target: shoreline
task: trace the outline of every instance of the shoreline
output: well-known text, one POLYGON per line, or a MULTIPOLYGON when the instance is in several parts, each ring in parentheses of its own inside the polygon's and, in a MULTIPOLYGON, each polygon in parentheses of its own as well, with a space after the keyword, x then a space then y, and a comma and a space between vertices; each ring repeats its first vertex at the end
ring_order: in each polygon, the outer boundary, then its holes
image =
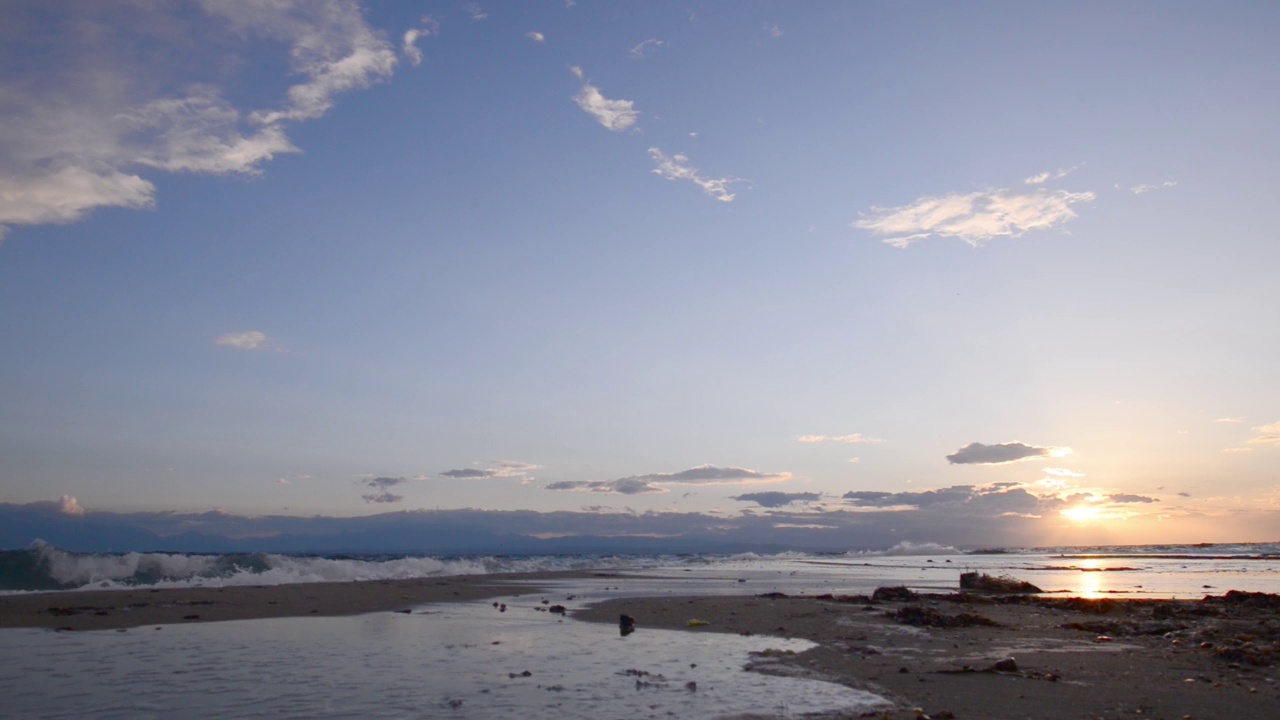
POLYGON ((279 585, 179 588, 152 588, 60 591, 0 596, 0 628, 43 628, 66 631, 116 630, 171 624, 313 616, 346 616, 389 611, 407 611, 416 606, 444 602, 458 602, 542 593, 558 580, 594 577, 599 574, 583 571, 550 572, 447 576, 393 580, 304 583, 279 585))
POLYGON ((836 682, 888 698, 896 709, 872 716, 886 720, 921 718, 1089 718, 1150 717, 1176 720, 1231 717, 1256 718, 1273 716, 1280 692, 1280 596, 1257 593, 1219 595, 1212 600, 1092 599, 1031 596, 991 597, 961 594, 901 595, 898 599, 770 594, 753 596, 610 599, 572 614, 580 620, 617 623, 620 613, 634 618, 637 634, 648 628, 802 638, 818 644, 806 652, 754 658, 750 670, 836 682))
MULTIPOLYGON (((821 594, 704 595, 608 598, 568 611, 575 620, 618 625, 620 614, 633 617, 637 634, 656 629, 715 634, 727 633, 810 640, 816 646, 798 654, 766 652, 750 659, 745 670, 822 680, 872 692, 894 705, 872 716, 885 720, 964 718, 1166 718, 1269 717, 1280 700, 1280 596, 1260 593, 1229 593, 1200 600, 1092 599, 1040 595, 988 596, 961 593, 917 594, 903 589, 870 597, 821 594)), ((44 628, 52 630, 115 630, 196 622, 401 612, 432 603, 539 597, 555 594, 559 582, 598 579, 625 585, 631 577, 604 572, 568 571, 245 587, 71 591, 0 596, 0 628, 44 628)))

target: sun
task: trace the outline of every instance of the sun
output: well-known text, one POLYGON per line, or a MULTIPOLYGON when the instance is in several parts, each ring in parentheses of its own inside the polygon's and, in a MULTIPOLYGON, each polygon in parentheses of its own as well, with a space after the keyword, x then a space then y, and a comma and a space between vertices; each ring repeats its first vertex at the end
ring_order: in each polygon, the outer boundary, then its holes
POLYGON ((1096 522, 1104 518, 1102 509, 1093 505, 1079 505, 1059 511, 1061 515, 1075 522, 1084 523, 1096 522))

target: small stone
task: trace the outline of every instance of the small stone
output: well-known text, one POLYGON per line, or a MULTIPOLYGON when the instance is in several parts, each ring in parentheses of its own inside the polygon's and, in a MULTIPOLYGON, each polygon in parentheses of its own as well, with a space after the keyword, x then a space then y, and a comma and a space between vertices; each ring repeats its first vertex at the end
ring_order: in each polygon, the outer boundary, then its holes
POLYGON ((993 667, 996 671, 1005 672, 1018 672, 1018 667, 1016 661, 1012 658, 1005 658, 995 663, 993 667))

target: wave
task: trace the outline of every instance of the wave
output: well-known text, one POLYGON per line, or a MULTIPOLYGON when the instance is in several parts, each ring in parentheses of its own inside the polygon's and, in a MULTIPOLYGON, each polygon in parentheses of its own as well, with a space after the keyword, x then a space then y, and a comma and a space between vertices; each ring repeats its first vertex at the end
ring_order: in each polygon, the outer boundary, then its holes
POLYGON ((65 551, 38 540, 24 551, 0 551, 0 593, 89 589, 119 589, 142 586, 151 587, 233 586, 405 579, 442 576, 521 572, 538 572, 608 567, 636 567, 637 558, 565 556, 502 557, 498 556, 444 557, 401 555, 293 555, 262 553, 217 554, 149 553, 81 553, 65 551))

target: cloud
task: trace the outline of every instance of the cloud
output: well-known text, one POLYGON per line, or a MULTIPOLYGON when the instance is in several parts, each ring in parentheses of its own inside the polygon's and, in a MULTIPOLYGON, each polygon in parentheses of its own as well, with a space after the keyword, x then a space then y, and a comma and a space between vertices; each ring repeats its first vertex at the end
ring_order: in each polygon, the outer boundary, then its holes
POLYGON ((1252 448, 1248 447, 1236 447, 1232 448, 1223 448, 1220 452, 1225 454, 1246 453, 1252 452, 1252 448))
POLYGON ((763 507, 783 507, 797 502, 804 503, 818 501, 821 497, 821 493, 811 492, 788 493, 775 491, 768 492, 748 493, 731 497, 735 500, 745 502, 754 502, 763 507))
POLYGON ((765 23, 763 27, 766 32, 773 38, 780 38, 784 33, 776 23, 765 23))
MULTIPOLYGON (((71 223, 98 207, 147 208, 155 205, 156 186, 138 173, 143 170, 255 176, 275 155, 299 152, 286 135, 284 124, 318 118, 331 108, 337 95, 389 78, 397 61, 390 44, 365 23, 360 6, 353 0, 288 0, 235 3, 206 0, 197 4, 98 2, 77 6, 75 13, 44 14, 37 4, 11 11, 33 15, 14 18, 11 27, 36 26, 63 40, 55 50, 23 63, 21 70, 0 75, 0 97, 9 98, 0 132, 0 237, 14 224, 71 223), (291 73, 303 79, 288 89, 282 107, 244 111, 226 99, 224 69, 247 55, 258 56, 254 43, 284 44, 291 73)), ((0 42, 12 45, 10 32, 0 42)))
POLYGON ((952 193, 939 197, 922 197, 906 205, 886 208, 874 207, 850 225, 883 237, 886 244, 902 248, 935 235, 958 238, 975 248, 996 237, 1018 237, 1030 231, 1058 226, 1077 217, 1072 205, 1094 200, 1097 196, 1091 192, 1050 191, 1040 188, 1033 190, 995 189, 964 194, 952 193))
MULTIPOLYGON (((634 102, 627 100, 612 100, 604 97, 596 87, 590 84, 584 84, 574 99, 580 108, 595 117, 600 124, 611 131, 618 132, 625 130, 635 124, 639 113, 634 108, 634 102)), ((574 66, 570 70, 581 79, 581 68, 574 66)))
POLYGON ((1082 478, 1086 476, 1085 473, 1078 472, 1067 468, 1043 468, 1043 472, 1049 475, 1057 477, 1076 478, 1082 478))
POLYGON ((61 498, 59 510, 62 514, 72 516, 79 516, 84 515, 86 511, 83 507, 79 505, 76 498, 65 493, 61 498))
POLYGON ((629 56, 636 59, 642 59, 646 57, 645 52, 649 47, 659 47, 665 45, 665 41, 655 38, 651 38, 643 41, 632 48, 628 53, 629 56))
POLYGON ((1245 418, 1243 417, 1223 417, 1212 421, 1216 423, 1233 424, 1239 424, 1244 422, 1245 418))
POLYGON ((267 348, 271 342, 271 338, 259 331, 249 331, 240 333, 229 333, 222 335, 215 339, 215 345, 225 346, 248 351, 259 350, 267 348))
POLYGON ((422 16, 422 27, 408 30, 404 33, 402 43, 402 53, 409 58, 412 64, 416 66, 420 65, 423 60, 423 54, 416 44, 419 39, 439 35, 439 23, 430 16, 422 16))
POLYGON ((816 435, 805 435, 798 438, 798 442, 809 444, 817 444, 826 442, 830 442, 848 444, 883 444, 885 440, 878 438, 872 438, 866 437, 860 433, 854 433, 852 434, 838 436, 816 435))
POLYGON ((1116 503, 1155 503, 1160 501, 1153 498, 1132 494, 1113 494, 1107 498, 1109 502, 1116 503))
POLYGON ((495 461, 490 463, 484 468, 472 468, 452 469, 440 473, 440 477, 454 479, 492 479, 515 478, 527 483, 535 481, 531 473, 542 466, 518 461, 495 461))
POLYGON ((1039 185, 1047 183, 1050 179, 1059 179, 1066 176, 1079 169, 1084 164, 1080 164, 1069 168, 1042 172, 1024 179, 1024 184, 1033 185, 1039 185))
POLYGON ((526 33, 525 32, 525 37, 532 40, 536 43, 545 43, 545 37, 543 33, 535 31, 531 31, 526 33))
POLYGON ((390 492, 385 491, 377 494, 366 494, 361 496, 363 500, 367 503, 379 504, 396 503, 403 501, 404 497, 390 492))
POLYGON ((1140 184, 1129 188, 1131 192, 1137 195, 1141 195, 1150 192, 1161 189, 1175 187, 1179 183, 1171 180, 1158 184, 1140 184))
POLYGON ((1280 421, 1251 428, 1257 435, 1248 441, 1249 444, 1259 444, 1280 445, 1280 421))
POLYGON ((379 504, 396 503, 404 500, 403 496, 391 493, 390 488, 410 482, 406 477, 390 477, 383 476, 378 477, 359 479, 358 483, 380 492, 362 495, 362 499, 367 503, 379 504))
POLYGON ((312 480, 312 476, 308 474, 291 473, 277 479, 278 484, 288 485, 296 481, 312 480))
POLYGON ((733 183, 742 181, 742 179, 729 177, 715 178, 708 178, 701 176, 696 168, 688 167, 689 158, 682 154, 667 156, 658 148, 652 147, 647 151, 657 166, 652 172, 668 180, 688 180, 702 189, 705 194, 723 202, 732 202, 736 196, 728 191, 728 187, 733 183))
POLYGON ((489 17, 487 12, 483 10, 479 4, 475 2, 467 2, 463 7, 473 21, 479 21, 487 19, 489 17))
POLYGON ((547 490, 568 490, 628 494, 657 493, 668 492, 664 485, 672 484, 743 485, 784 482, 792 477, 790 473, 765 473, 747 469, 729 467, 725 468, 709 465, 704 465, 674 473, 658 473, 626 477, 607 481, 559 481, 543 486, 547 490))
POLYGON ((1018 442, 990 445, 974 442, 945 457, 952 464, 1003 464, 1038 457, 1061 457, 1072 453, 1071 448, 1040 447, 1031 446, 1018 442))
POLYGON ((575 65, 569 67, 570 72, 576 77, 580 80, 584 78, 584 73, 581 67, 575 65))

